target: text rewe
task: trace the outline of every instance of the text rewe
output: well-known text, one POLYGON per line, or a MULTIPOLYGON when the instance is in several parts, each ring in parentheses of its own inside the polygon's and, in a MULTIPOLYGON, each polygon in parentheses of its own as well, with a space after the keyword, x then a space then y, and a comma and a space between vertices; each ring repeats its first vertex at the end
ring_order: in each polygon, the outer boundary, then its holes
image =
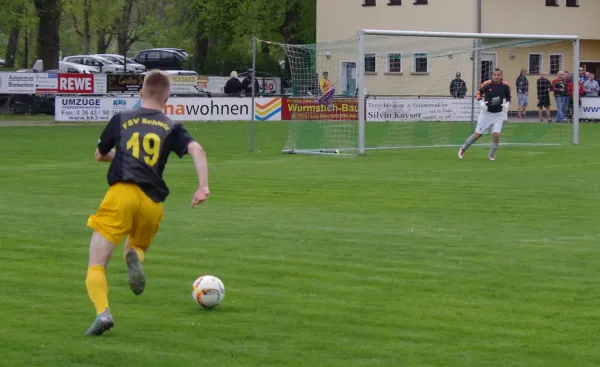
POLYGON ((94 92, 93 77, 92 75, 88 76, 59 76, 59 92, 79 92, 92 93, 94 92))

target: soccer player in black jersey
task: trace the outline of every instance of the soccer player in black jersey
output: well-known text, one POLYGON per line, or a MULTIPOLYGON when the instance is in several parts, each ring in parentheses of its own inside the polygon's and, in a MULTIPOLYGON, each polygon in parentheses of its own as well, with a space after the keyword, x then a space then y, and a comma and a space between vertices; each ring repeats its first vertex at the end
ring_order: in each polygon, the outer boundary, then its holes
POLYGON ((94 230, 90 243, 86 285, 89 296, 96 309, 96 318, 85 335, 100 335, 112 327, 114 322, 108 306, 108 288, 105 271, 116 246, 126 237, 124 256, 128 271, 130 289, 138 296, 145 289, 145 278, 142 266, 144 256, 159 228, 163 215, 163 203, 170 192, 162 177, 170 152, 175 152, 180 158, 187 154, 192 156, 200 185, 192 197, 191 207, 205 201, 209 194, 206 155, 201 145, 192 138, 182 125, 175 123, 162 113, 170 94, 170 76, 162 71, 152 71, 145 76, 140 95, 142 101, 141 108, 124 111, 115 115, 106 126, 100 137, 95 154, 96 160, 111 163, 107 176, 109 188, 96 213, 89 217, 87 225, 94 230))
POLYGON ((489 160, 495 160, 494 154, 498 147, 500 139, 500 135, 503 123, 507 118, 511 95, 509 84, 503 80, 501 69, 496 68, 493 73, 492 80, 485 81, 481 86, 476 96, 481 106, 481 111, 476 128, 475 133, 471 135, 459 150, 457 158, 462 159, 467 149, 484 134, 488 129, 492 128, 492 141, 489 153, 489 160))

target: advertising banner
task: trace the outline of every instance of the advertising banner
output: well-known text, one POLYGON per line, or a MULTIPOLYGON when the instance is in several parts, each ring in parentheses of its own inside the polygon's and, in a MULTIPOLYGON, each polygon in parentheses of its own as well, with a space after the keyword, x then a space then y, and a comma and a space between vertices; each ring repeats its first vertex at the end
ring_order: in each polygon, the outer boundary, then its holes
POLYGON ((335 98, 331 108, 317 103, 317 98, 285 98, 282 108, 282 120, 358 120, 358 102, 356 98, 335 98))
POLYGON ((36 87, 35 88, 36 80, 36 73, 14 73, 0 73, 0 94, 34 94, 36 87))
POLYGON ((198 83, 198 75, 171 75, 171 94, 197 93, 196 87, 198 83))
POLYGON ((582 97, 581 100, 581 114, 580 119, 596 119, 600 120, 600 97, 582 97))
POLYGON ((55 121, 108 121, 115 114, 127 108, 131 108, 140 99, 136 98, 130 98, 124 99, 101 97, 91 97, 62 96, 56 97, 55 104, 55 121))
POLYGON ((138 94, 143 84, 144 76, 140 74, 111 74, 107 76, 107 93, 123 93, 138 94))
POLYGON ((36 73, 36 82, 35 93, 40 94, 107 94, 107 74, 93 74, 71 73, 61 73, 57 74, 41 73, 36 73))
MULTIPOLYGON (((468 99, 436 98, 423 98, 405 99, 391 98, 389 99, 367 99, 366 104, 366 121, 379 122, 389 121, 393 122, 416 121, 447 121, 451 122, 462 121, 471 121, 472 100, 468 99)), ((475 116, 479 116, 480 108, 478 103, 475 103, 475 116)))
MULTIPOLYGON (((169 99, 164 109, 164 113, 174 121, 249 121, 251 117, 251 98, 179 98, 175 97, 169 99)), ((55 121, 107 121, 115 114, 125 109, 141 107, 141 100, 136 97, 82 97, 58 96, 55 103, 55 121)), ((256 119, 262 121, 281 121, 281 108, 282 100, 278 98, 256 98, 255 103, 256 119)))
POLYGON ((38 94, 53 93, 57 90, 58 86, 58 73, 37 73, 36 76, 35 93, 38 94))

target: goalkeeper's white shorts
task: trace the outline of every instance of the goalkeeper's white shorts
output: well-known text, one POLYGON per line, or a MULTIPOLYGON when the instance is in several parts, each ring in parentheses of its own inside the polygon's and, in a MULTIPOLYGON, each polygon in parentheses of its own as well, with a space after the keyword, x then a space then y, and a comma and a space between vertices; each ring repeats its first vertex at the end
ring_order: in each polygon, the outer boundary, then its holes
POLYGON ((503 112, 493 113, 486 110, 482 110, 478 119, 476 129, 476 133, 481 134, 486 134, 487 130, 492 129, 492 133, 500 133, 502 129, 503 124, 505 115, 503 112))

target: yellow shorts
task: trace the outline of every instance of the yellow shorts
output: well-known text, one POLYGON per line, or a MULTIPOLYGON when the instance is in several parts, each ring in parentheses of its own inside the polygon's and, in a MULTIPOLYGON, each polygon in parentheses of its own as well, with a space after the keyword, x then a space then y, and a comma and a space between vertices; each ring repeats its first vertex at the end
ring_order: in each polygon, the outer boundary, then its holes
POLYGON ((116 246, 129 234, 129 246, 144 248, 149 247, 160 226, 164 211, 163 203, 157 203, 151 200, 135 183, 115 183, 108 190, 96 213, 88 218, 87 226, 93 229, 116 246))

